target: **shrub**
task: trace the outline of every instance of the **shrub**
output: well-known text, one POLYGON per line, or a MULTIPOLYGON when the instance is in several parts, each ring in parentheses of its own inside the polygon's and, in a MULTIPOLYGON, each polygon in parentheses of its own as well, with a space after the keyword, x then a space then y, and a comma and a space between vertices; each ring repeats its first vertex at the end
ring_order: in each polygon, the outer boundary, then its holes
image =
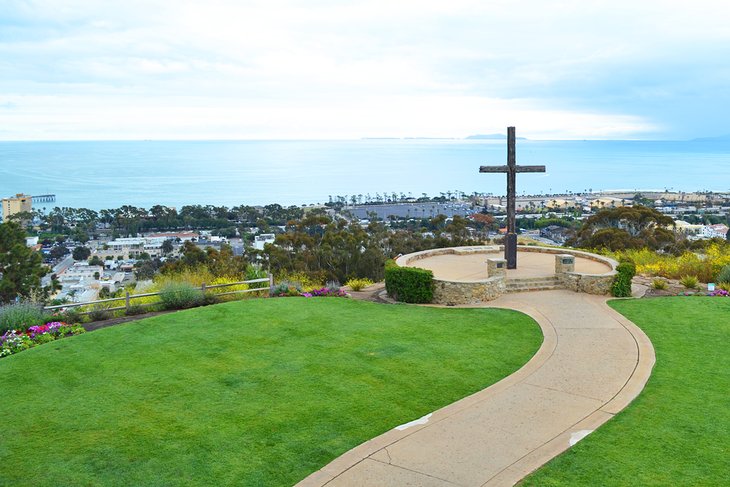
POLYGON ((353 291, 360 291, 365 288, 373 284, 372 280, 365 278, 357 278, 351 279, 344 284, 349 287, 353 291))
POLYGON ((62 321, 68 323, 79 323, 83 321, 83 316, 80 312, 79 309, 74 307, 75 308, 69 308, 61 313, 62 321))
POLYGON ((325 284, 325 280, 323 272, 312 272, 308 273, 300 272, 281 272, 277 277, 277 281, 295 283, 299 286, 300 290, 308 291, 314 289, 321 289, 325 284))
POLYGON ((665 290, 669 287, 668 286, 667 282, 663 279, 661 279, 657 278, 652 281, 651 286, 653 289, 660 290, 665 290))
POLYGON ((339 292, 341 287, 338 281, 327 281, 326 286, 325 284, 324 288, 331 292, 339 292))
POLYGON ((617 273, 613 282, 611 292, 614 297, 631 297, 631 287, 632 279, 636 272, 636 265, 632 262, 626 261, 620 263, 617 267, 617 273))
POLYGON ((190 284, 183 282, 169 282, 160 290, 160 299, 165 309, 184 309, 199 306, 204 302, 204 295, 202 291, 190 284))
POLYGON ((430 303, 433 298, 433 273, 429 270, 412 267, 401 267, 394 264, 390 264, 386 263, 385 272, 385 283, 388 294, 395 300, 410 303, 430 303))
POLYGON ((730 284, 730 265, 725 265, 720 271, 717 276, 716 281, 719 283, 726 283, 730 284))
POLYGON ((204 304, 212 304, 225 301, 237 300, 246 296, 246 293, 230 294, 225 293, 250 289, 248 284, 229 285, 224 287, 212 287, 213 286, 227 284, 231 284, 235 282, 240 282, 241 278, 233 278, 225 277, 214 279, 213 281, 205 284, 211 286, 211 287, 206 289, 204 304))
MULTIPOLYGON (((269 278, 269 273, 257 265, 250 265, 246 271, 246 280, 251 280, 265 278, 269 278)), ((252 283, 247 286, 251 289, 255 289, 259 288, 268 293, 269 291, 269 283, 265 282, 261 282, 257 283, 252 283)), ((258 295, 262 295, 264 294, 256 292, 258 293, 248 293, 249 295, 253 294, 258 295)))
POLYGON ((88 316, 91 321, 101 321, 109 319, 113 316, 112 315, 108 308, 109 308, 108 304, 98 304, 92 306, 90 312, 89 310, 88 316))
POLYGON ((0 309, 0 331, 14 330, 19 331, 24 331, 33 326, 43 325, 47 322, 52 321, 52 316, 44 310, 41 305, 31 302, 22 302, 1 306, 0 309))
POLYGON ((147 312, 146 308, 140 305, 130 305, 129 307, 125 309, 125 315, 128 316, 134 316, 143 314, 147 312))
MULTIPOLYGON (((210 285, 216 281, 216 277, 206 268, 202 267, 196 268, 187 268, 174 272, 169 272, 155 276, 153 288, 161 290, 167 286, 180 283, 186 283, 199 288, 203 283, 210 285)), ((235 278, 226 282, 236 282, 243 279, 235 278)))
POLYGON ((206 292, 203 296, 201 304, 205 306, 215 304, 226 301, 238 299, 241 295, 228 295, 220 296, 216 293, 206 292))
POLYGON ((275 285, 271 290, 271 296, 274 297, 300 296, 302 292, 302 286, 297 282, 290 282, 285 280, 275 285))
POLYGON ((686 275, 681 277, 679 281, 685 288, 690 289, 696 289, 698 286, 699 281, 698 280, 696 276, 692 275, 686 275))
POLYGON ((721 290, 728 291, 730 292, 730 282, 719 282, 716 287, 721 290))
POLYGON ((667 254, 660 254, 648 249, 634 250, 627 250, 619 252, 610 252, 606 254, 619 261, 628 260, 635 262, 639 273, 654 276, 660 276, 672 279, 678 279, 685 275, 694 275, 702 282, 712 282, 725 266, 730 266, 730 246, 712 242, 704 251, 704 255, 701 256, 692 252, 686 252, 679 256, 675 256, 667 254))

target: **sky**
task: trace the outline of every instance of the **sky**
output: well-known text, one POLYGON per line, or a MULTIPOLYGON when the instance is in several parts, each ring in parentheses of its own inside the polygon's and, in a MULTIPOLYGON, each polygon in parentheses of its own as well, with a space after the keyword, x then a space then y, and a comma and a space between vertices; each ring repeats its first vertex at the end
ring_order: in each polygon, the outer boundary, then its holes
POLYGON ((686 139, 730 134, 730 2, 709 0, 516 1, 500 0, 389 0, 358 1, 238 0, 0 0, 0 140, 213 139, 355 139, 365 137, 463 137, 474 134, 504 133, 507 125, 516 125, 518 136, 539 139, 686 139))

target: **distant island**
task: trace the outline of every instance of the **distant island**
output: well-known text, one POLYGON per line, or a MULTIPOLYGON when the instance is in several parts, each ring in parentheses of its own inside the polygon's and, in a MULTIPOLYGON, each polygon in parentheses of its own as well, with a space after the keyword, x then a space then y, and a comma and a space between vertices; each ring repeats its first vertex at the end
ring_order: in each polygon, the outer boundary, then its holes
POLYGON ((710 137, 697 138, 690 140, 693 142, 723 142, 730 141, 730 134, 725 134, 725 135, 710 137))
POLYGON ((364 137, 360 140, 459 140, 459 138, 453 137, 364 137))

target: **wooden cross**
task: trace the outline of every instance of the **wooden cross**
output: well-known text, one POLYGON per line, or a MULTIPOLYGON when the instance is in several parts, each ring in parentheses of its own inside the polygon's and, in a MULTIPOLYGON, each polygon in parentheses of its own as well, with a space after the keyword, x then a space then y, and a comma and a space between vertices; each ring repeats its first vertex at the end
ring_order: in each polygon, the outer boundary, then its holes
POLYGON ((516 173, 521 172, 546 172, 546 168, 544 165, 534 166, 520 166, 516 165, 516 148, 515 127, 508 127, 508 138, 507 142, 508 150, 508 158, 507 165, 499 166, 480 166, 480 173, 507 173, 507 233, 504 246, 505 250, 505 257, 508 269, 516 269, 517 265, 517 241, 515 215, 516 183, 516 173))

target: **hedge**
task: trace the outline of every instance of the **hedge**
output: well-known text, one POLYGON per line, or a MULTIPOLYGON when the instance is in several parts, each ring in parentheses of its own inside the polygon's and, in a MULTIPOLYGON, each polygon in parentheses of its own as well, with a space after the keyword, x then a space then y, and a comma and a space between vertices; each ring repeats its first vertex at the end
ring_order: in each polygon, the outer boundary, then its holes
POLYGON ((617 273, 614 279, 611 291, 614 297, 631 297, 631 289, 632 279, 636 273, 636 265, 632 262, 622 262, 616 267, 617 273))
POLYGON ((385 269, 385 282, 386 290, 389 296, 398 301, 409 303, 430 303, 433 298, 433 273, 429 270, 411 267, 400 267, 391 260, 386 262, 385 269))

